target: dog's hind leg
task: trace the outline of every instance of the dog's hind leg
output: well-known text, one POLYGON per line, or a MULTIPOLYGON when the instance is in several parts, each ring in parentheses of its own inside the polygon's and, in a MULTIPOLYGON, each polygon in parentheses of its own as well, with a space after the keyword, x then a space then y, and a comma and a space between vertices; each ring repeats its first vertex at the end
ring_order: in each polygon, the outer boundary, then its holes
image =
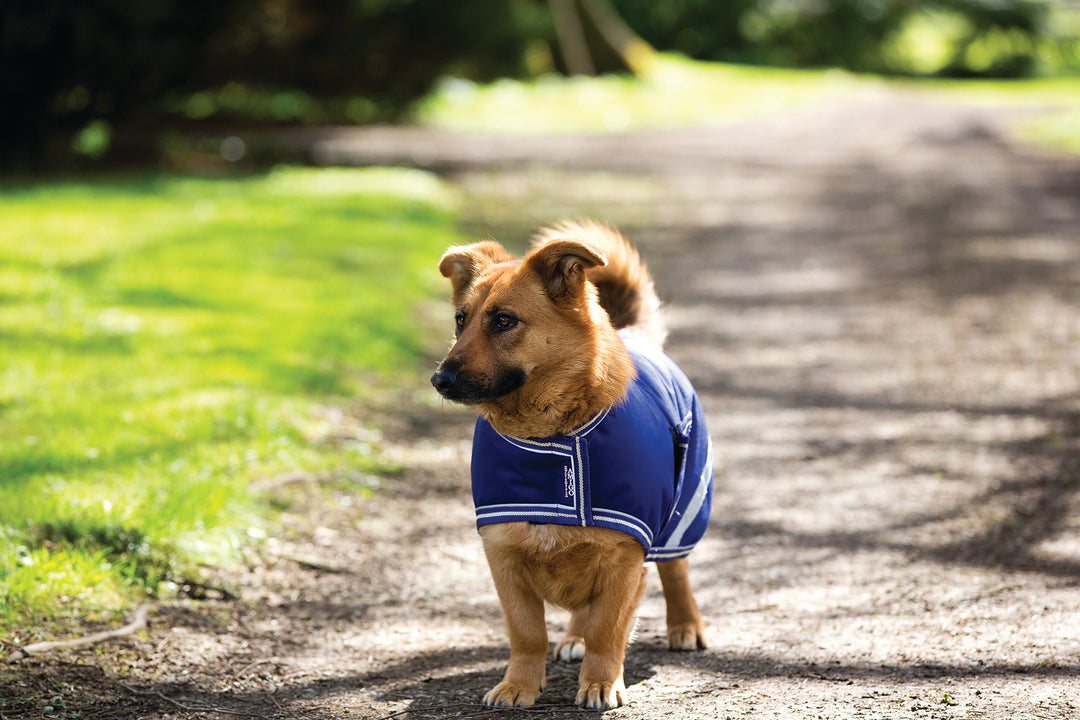
POLYGON ((700 650, 706 647, 704 622, 692 592, 689 580, 687 558, 682 558, 671 561, 656 563, 660 576, 666 603, 669 647, 674 650, 700 650))
POLYGON ((554 659, 566 662, 582 661, 586 653, 585 634, 589 616, 589 610, 588 606, 576 608, 572 611, 569 625, 565 636, 557 645, 554 652, 554 659))

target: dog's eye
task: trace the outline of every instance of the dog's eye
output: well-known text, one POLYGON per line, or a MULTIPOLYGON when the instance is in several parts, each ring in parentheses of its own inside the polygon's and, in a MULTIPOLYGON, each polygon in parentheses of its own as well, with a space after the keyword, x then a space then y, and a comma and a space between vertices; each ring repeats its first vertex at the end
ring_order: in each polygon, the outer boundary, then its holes
POLYGON ((492 330, 496 332, 504 332, 512 329, 517 326, 519 321, 516 317, 504 313, 500 313, 495 315, 492 321, 492 330))
POLYGON ((464 330, 466 318, 464 312, 459 312, 455 314, 455 327, 456 333, 460 335, 460 333, 464 330))

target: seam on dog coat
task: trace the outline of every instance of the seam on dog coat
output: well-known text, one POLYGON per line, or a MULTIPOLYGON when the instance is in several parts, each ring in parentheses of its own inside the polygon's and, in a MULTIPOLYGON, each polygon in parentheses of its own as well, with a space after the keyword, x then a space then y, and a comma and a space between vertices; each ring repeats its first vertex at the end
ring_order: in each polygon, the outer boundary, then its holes
POLYGON ((713 473, 710 439, 698 398, 685 374, 663 352, 632 336, 622 336, 638 373, 623 401, 603 411, 566 436, 524 439, 501 435, 483 418, 477 420, 473 443, 471 471, 477 526, 517 521, 588 527, 605 527, 630 534, 643 544, 647 561, 666 561, 686 556, 704 534, 710 515, 713 473))

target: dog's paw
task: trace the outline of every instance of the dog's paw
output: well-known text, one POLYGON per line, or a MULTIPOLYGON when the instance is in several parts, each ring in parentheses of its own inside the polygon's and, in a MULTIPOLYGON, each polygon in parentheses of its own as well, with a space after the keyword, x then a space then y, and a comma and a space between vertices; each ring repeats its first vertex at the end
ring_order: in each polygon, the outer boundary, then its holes
POLYGON ((483 701, 485 705, 496 707, 528 707, 533 705, 542 689, 526 687, 512 682, 502 681, 484 696, 483 701))
POLYGON ((707 646, 705 640, 704 625, 697 623, 686 623, 668 627, 669 649, 679 651, 685 651, 704 650, 707 646))
POLYGON ((567 635, 557 645, 554 652, 554 657, 558 660, 565 662, 574 662, 581 661, 585 656, 586 649, 584 637, 567 635))
POLYGON ((608 710, 622 706, 626 700, 626 691, 622 678, 612 682, 604 681, 582 682, 577 695, 576 704, 580 707, 593 710, 608 710))

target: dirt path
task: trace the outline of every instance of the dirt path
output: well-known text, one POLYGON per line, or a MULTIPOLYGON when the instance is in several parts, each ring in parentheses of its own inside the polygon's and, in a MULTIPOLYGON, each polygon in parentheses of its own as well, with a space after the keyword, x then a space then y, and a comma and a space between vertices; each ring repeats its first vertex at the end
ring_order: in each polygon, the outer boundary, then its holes
MULTIPOLYGON (((536 224, 582 212, 617 223, 642 247, 666 299, 672 331, 669 348, 701 390, 719 458, 713 529, 693 557, 693 580, 710 628, 711 648, 697 655, 663 651, 663 603, 654 573, 640 612, 638 640, 627 656, 631 704, 608 715, 625 718, 1077 718, 1080 707, 1080 161, 1045 158, 1010 146, 999 133, 1000 112, 930 105, 890 93, 855 102, 720 129, 469 143, 489 149, 470 162, 462 144, 401 131, 374 144, 364 133, 332 137, 336 161, 398 160, 448 171, 466 192, 469 230, 519 244, 536 224)), ((276 488, 292 501, 292 535, 272 541, 246 571, 223 579, 241 598, 166 606, 148 634, 104 648, 25 662, 0 717, 236 717, 207 709, 275 718, 372 718, 573 717, 574 669, 553 664, 539 711, 488 712, 477 700, 501 675, 507 654, 499 609, 473 525, 467 484, 470 413, 439 405, 421 391, 386 413, 384 447, 406 467, 370 500, 299 477, 276 488)), ((554 638, 566 615, 550 615, 554 638)), ((346 433, 349 418, 328 415, 346 433)))

